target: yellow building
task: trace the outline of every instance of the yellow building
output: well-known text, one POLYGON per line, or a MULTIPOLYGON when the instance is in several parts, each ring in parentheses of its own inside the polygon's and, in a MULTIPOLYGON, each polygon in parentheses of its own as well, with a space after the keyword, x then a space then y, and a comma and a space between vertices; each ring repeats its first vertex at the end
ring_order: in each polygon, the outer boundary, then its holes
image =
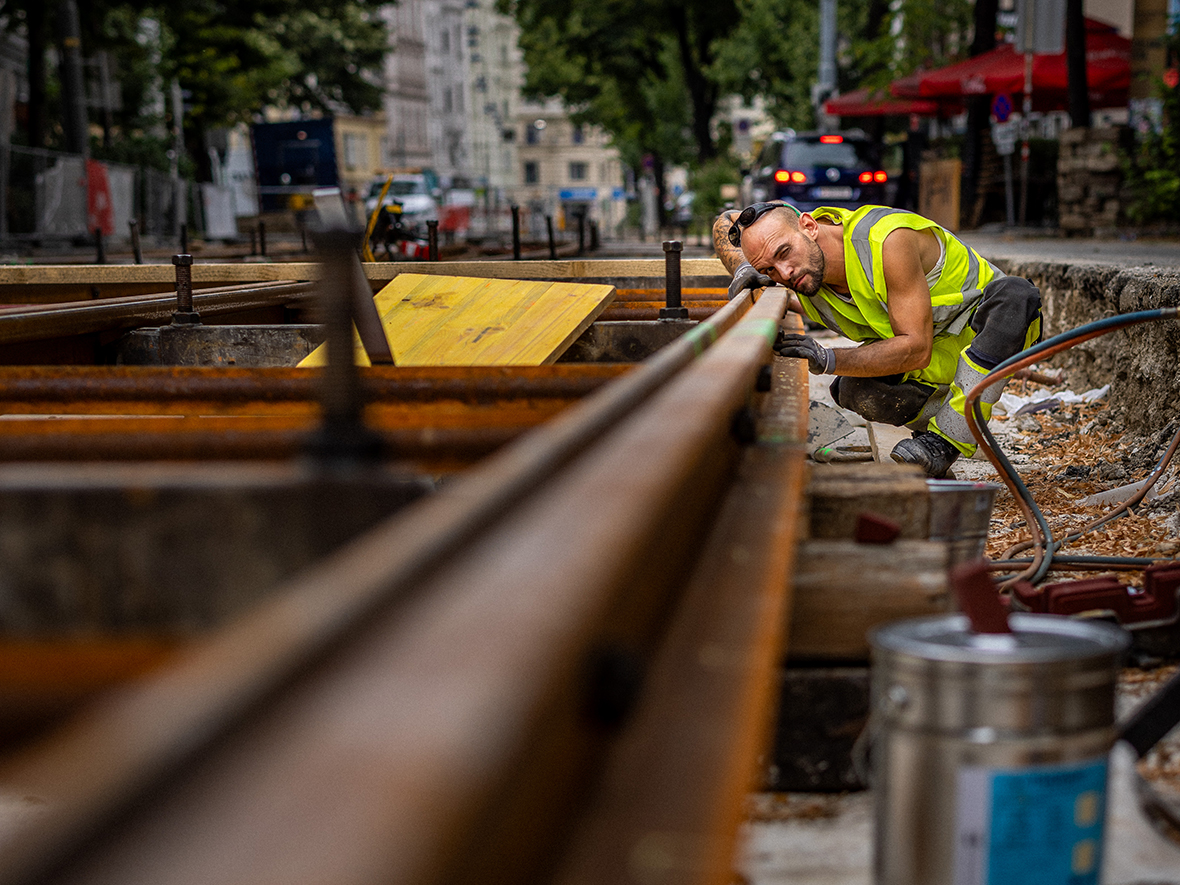
POLYGON ((334 115, 334 132, 338 171, 342 193, 347 196, 353 189, 362 200, 372 182, 386 167, 385 158, 386 120, 383 113, 365 116, 334 115))

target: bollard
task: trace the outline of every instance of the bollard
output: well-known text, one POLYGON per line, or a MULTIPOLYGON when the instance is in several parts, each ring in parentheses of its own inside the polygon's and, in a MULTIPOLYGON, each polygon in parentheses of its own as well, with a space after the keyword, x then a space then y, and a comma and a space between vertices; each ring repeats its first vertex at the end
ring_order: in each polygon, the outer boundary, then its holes
POLYGON ((438 240, 438 228, 439 222, 436 220, 429 220, 426 222, 428 235, 428 260, 434 262, 439 261, 438 240))
POLYGON ((266 226, 264 221, 260 220, 258 224, 259 250, 260 256, 264 258, 267 256, 266 231, 266 226))
POLYGON ((131 241, 134 259, 134 263, 138 265, 143 264, 143 257, 141 245, 139 227, 137 219, 130 219, 129 224, 131 241))
POLYGON ((250 257, 257 256, 257 232, 255 228, 251 227, 250 230, 250 257))
POLYGON ((188 241, 188 227, 187 223, 183 222, 180 225, 180 250, 182 254, 189 254, 188 241))
POLYGON ((512 222, 512 232, 513 260, 519 261, 521 257, 520 213, 520 207, 516 205, 511 206, 512 222))
POLYGON ((101 227, 96 227, 94 231, 96 248, 96 263, 101 265, 106 263, 105 247, 103 233, 101 227))
POLYGON ((305 226, 301 222, 300 226, 301 242, 301 252, 305 254, 308 252, 307 241, 307 231, 305 226))
POLYGON ((680 264, 682 244, 679 240, 663 241, 663 248, 665 256, 666 306, 659 311, 659 320, 688 320, 688 310, 681 304, 681 269, 680 264))
POLYGON ((195 325, 200 324, 199 314, 193 308, 192 266, 193 260, 191 254, 175 254, 171 260, 176 269, 175 284, 177 300, 177 309, 172 315, 173 325, 195 325))
POLYGON ((590 251, 593 252, 597 251, 599 247, 599 231, 598 222, 595 220, 591 220, 589 224, 590 226, 590 251))
POLYGON ((557 256, 556 246, 552 216, 547 215, 546 219, 549 253, 550 260, 556 260, 557 256))

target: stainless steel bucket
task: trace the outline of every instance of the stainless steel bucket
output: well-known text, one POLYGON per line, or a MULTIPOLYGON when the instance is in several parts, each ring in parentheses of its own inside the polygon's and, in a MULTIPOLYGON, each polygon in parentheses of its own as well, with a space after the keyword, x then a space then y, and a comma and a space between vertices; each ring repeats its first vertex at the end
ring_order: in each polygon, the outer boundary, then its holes
POLYGON ((929 539, 949 541, 949 566, 981 558, 984 554, 995 495, 1000 486, 991 483, 963 481, 928 480, 929 500, 929 539))
POLYGON ((875 883, 889 885, 1097 885, 1100 870, 1108 753, 1114 741, 1114 701, 1117 667, 1129 640, 1117 626, 1046 615, 1016 614, 1010 617, 1012 634, 974 634, 965 615, 946 615, 901 621, 872 632, 870 775, 876 810, 875 883))

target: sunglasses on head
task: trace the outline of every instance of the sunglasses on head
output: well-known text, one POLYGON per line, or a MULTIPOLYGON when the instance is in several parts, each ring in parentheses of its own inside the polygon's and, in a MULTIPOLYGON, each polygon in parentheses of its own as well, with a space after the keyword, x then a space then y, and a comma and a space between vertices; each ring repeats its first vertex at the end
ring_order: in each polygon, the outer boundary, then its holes
POLYGON ((784 208, 790 209, 799 217, 802 213, 794 205, 780 201, 772 202, 757 202, 743 209, 728 231, 728 237, 732 245, 740 247, 742 229, 747 228, 763 215, 775 209, 784 208))

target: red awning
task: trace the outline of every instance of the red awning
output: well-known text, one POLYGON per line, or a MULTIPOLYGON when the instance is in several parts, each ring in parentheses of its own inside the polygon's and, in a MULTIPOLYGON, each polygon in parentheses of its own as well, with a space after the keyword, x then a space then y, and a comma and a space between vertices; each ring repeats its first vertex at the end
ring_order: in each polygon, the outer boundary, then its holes
POLYGON ((828 100, 824 105, 824 113, 836 116, 857 116, 916 115, 933 116, 948 112, 947 104, 925 99, 902 99, 892 98, 886 89, 873 90, 862 88, 828 100))
MULTIPOLYGON (((893 96, 900 98, 938 100, 972 95, 1008 93, 1015 95, 1022 94, 1024 86, 1024 58, 1012 44, 1002 44, 993 50, 944 68, 911 74, 894 82, 889 89, 893 96)), ((1086 18, 1086 52, 1088 84, 1092 102, 1097 108, 1126 105, 1131 78, 1130 65, 1131 41, 1119 35, 1113 26, 1086 18)), ((1040 110, 1064 107, 1068 80, 1065 53, 1034 55, 1032 75, 1034 104, 1040 110)))

